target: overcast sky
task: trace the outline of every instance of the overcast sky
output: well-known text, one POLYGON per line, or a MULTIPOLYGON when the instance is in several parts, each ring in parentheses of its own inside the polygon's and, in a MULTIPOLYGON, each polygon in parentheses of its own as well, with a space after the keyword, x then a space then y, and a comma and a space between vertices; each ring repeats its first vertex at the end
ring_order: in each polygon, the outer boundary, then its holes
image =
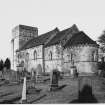
POLYGON ((10 59, 11 53, 11 37, 12 39, 11 31, 16 25, 21 24, 38 27, 39 31, 39 34, 44 33, 53 29, 56 27, 57 27, 61 30, 68 28, 74 24, 76 24, 80 30, 83 30, 86 34, 92 38, 92 39, 97 40, 98 36, 100 36, 101 35, 103 30, 105 30, 105 0, 0 0, 0 49, 1 47, 0 54, 0 58, 4 59, 4 61, 6 57, 9 57, 10 59))

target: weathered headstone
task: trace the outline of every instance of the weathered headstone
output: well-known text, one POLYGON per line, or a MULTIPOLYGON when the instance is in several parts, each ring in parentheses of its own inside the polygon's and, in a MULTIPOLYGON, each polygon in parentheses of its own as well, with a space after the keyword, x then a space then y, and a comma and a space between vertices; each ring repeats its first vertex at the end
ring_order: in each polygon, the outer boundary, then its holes
POLYGON ((74 66, 71 66, 71 76, 75 77, 74 78, 78 77, 78 74, 76 66, 72 65, 74 66))
POLYGON ((42 90, 38 88, 37 89, 35 85, 36 83, 36 72, 34 68, 31 72, 31 82, 30 80, 31 83, 27 90, 27 94, 35 94, 41 91, 42 90))
POLYGON ((36 72, 36 75, 41 75, 42 73, 42 68, 41 64, 38 64, 36 72))
POLYGON ((32 80, 35 79, 36 75, 36 71, 33 69, 31 72, 31 78, 32 80))
POLYGON ((80 77, 78 81, 78 93, 79 101, 83 101, 81 102, 85 101, 83 102, 92 101, 90 100, 94 97, 92 97, 93 95, 93 85, 92 87, 93 83, 92 78, 91 76, 82 76, 84 77, 80 77))
POLYGON ((64 76, 67 77, 69 77, 71 73, 70 74, 70 70, 65 70, 64 72, 64 76))
POLYGON ((50 91, 56 90, 58 87, 58 83, 59 75, 59 71, 56 69, 54 69, 51 73, 51 80, 50 87, 50 91))
POLYGON ((43 79, 42 72, 42 68, 41 64, 38 64, 36 72, 36 82, 39 83, 37 82, 42 82, 42 77, 43 79))
POLYGON ((35 88, 36 78, 36 71, 34 71, 34 68, 31 72, 31 81, 32 85, 31 86, 35 88))
POLYGON ((21 103, 23 103, 23 104, 27 102, 26 91, 26 77, 24 77, 23 88, 22 92, 22 96, 21 103))
POLYGON ((18 70, 17 72, 17 82, 21 81, 20 80, 20 75, 18 70))

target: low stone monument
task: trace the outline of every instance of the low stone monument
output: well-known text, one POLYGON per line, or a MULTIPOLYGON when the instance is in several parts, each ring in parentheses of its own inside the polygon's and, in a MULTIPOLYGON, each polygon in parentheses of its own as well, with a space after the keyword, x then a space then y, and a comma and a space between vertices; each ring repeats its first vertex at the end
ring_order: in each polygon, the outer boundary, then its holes
POLYGON ((43 79, 42 72, 42 68, 41 64, 38 64, 36 71, 36 82, 38 83, 42 82, 42 77, 43 79))
POLYGON ((26 91, 26 77, 24 77, 23 88, 22 92, 22 96, 21 103, 24 104, 27 102, 26 91))
POLYGON ((72 65, 70 69, 71 69, 71 76, 74 78, 78 77, 78 74, 76 66, 72 65))
POLYGON ((35 87, 36 79, 36 72, 37 71, 33 70, 31 72, 31 79, 32 85, 30 86, 35 87))
POLYGON ((50 91, 52 91, 58 89, 58 83, 59 75, 59 71, 56 69, 55 69, 51 72, 51 76, 50 81, 51 79, 50 86, 50 91))
POLYGON ((93 85, 92 87, 93 83, 93 80, 91 76, 82 76, 84 77, 80 77, 78 81, 78 97, 80 102, 85 102, 92 101, 93 95, 93 85))
POLYGON ((42 68, 41 64, 38 64, 36 71, 36 75, 41 75, 42 73, 42 68))

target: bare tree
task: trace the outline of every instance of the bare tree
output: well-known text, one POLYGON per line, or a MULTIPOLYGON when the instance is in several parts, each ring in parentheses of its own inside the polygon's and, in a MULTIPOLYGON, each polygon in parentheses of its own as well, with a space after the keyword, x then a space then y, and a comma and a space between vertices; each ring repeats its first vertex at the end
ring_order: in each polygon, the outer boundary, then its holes
POLYGON ((98 38, 98 41, 101 47, 102 51, 105 51, 105 31, 103 31, 102 36, 101 34, 98 38))

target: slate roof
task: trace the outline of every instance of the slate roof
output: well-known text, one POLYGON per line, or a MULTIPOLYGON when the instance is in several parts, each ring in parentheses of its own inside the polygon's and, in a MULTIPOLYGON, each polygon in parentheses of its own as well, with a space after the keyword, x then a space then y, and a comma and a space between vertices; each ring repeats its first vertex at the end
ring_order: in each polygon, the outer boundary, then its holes
POLYGON ((17 51, 19 51, 34 47, 41 45, 45 45, 43 46, 45 47, 61 43, 62 46, 65 47, 69 46, 73 46, 81 44, 96 44, 96 45, 98 44, 89 37, 82 31, 79 31, 77 27, 75 26, 77 25, 73 25, 73 26, 69 28, 62 31, 58 31, 60 30, 57 28, 55 28, 55 29, 51 31, 41 35, 30 40, 21 48, 17 51), (63 41, 64 39, 64 43, 63 41))
POLYGON ((97 41, 94 41, 82 31, 79 32, 73 35, 71 39, 69 39, 67 43, 66 43, 64 47, 71 46, 73 46, 83 44, 92 44, 99 45, 95 42, 97 41))
POLYGON ((73 26, 69 28, 62 31, 58 32, 54 38, 48 43, 46 43, 48 44, 44 46, 49 46, 57 44, 61 42, 64 38, 65 36, 66 38, 68 34, 71 35, 68 33, 72 33, 73 31, 79 32, 79 30, 78 30, 76 25, 74 24, 75 25, 71 25, 73 26), (74 30, 74 28, 75 28, 75 29, 74 30), (71 32, 71 31, 72 31, 72 32, 71 32))
POLYGON ((55 29, 46 33, 34 38, 30 40, 22 47, 17 51, 23 50, 37 46, 41 45, 45 45, 43 44, 54 34, 59 32, 59 30, 60 29, 56 28, 55 29))

